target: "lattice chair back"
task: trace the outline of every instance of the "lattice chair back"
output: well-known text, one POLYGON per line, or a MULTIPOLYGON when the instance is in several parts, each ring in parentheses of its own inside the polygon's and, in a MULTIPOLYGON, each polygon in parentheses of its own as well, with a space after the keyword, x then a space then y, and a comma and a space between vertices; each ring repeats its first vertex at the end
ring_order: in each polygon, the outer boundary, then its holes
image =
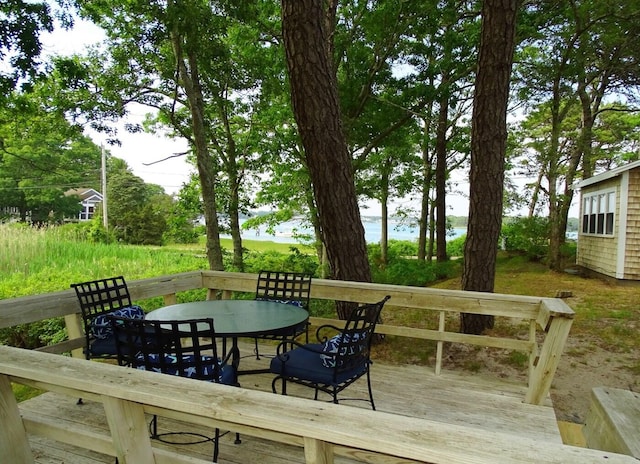
POLYGON ((140 306, 133 305, 126 282, 123 276, 117 276, 103 279, 72 284, 77 296, 81 310, 86 340, 85 354, 87 359, 94 357, 115 357, 115 346, 112 340, 111 328, 106 317, 111 314, 125 316, 131 318, 143 319, 145 314, 140 306))
MULTIPOLYGON (((221 360, 218 356, 217 344, 213 318, 177 321, 138 320, 114 316, 109 316, 109 321, 113 331, 116 343, 118 364, 138 369, 228 385, 238 386, 237 371, 233 365, 228 363, 231 353, 221 360)), ((179 435, 190 435, 203 438, 207 441, 212 439, 198 433, 182 432, 169 432, 158 434, 158 417, 154 416, 150 425, 152 438, 174 444, 195 444, 203 442, 197 438, 194 442, 183 441, 177 442, 168 441, 164 436, 179 435)), ((215 428, 213 462, 218 461, 220 430, 215 428)), ((236 443, 240 442, 239 434, 236 433, 236 443)))
POLYGON ((116 343, 118 364, 139 369, 218 383, 234 384, 238 381, 230 365, 228 373, 218 355, 213 319, 199 319, 175 321, 140 320, 109 316, 116 343))
POLYGON ((259 274, 256 290, 256 299, 274 301, 290 304, 294 304, 309 310, 310 291, 312 275, 307 273, 275 271, 262 270, 259 274))
POLYGON ((324 338, 323 349, 325 353, 320 356, 325 367, 334 369, 334 377, 338 378, 341 372, 354 370, 360 367, 364 368, 370 361, 370 351, 374 332, 384 305, 389 298, 388 296, 376 303, 367 304, 354 308, 340 333, 329 339, 324 338))
MULTIPOLYGON (((265 300, 294 305, 309 311, 310 294, 312 275, 307 273, 262 270, 259 274, 256 289, 255 300, 265 300)), ((292 332, 259 336, 255 338, 255 346, 254 351, 256 355, 256 359, 260 359, 260 355, 258 343, 258 339, 281 340, 289 337, 294 338, 304 334, 306 342, 308 339, 308 330, 309 324, 306 322, 294 328, 292 332)), ((268 368, 263 371, 268 373, 268 368)))

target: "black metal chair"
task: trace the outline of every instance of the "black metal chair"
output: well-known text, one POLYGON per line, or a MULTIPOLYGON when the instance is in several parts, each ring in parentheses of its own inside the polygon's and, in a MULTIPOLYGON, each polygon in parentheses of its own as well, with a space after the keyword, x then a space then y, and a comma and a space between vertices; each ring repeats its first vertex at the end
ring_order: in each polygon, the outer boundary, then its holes
MULTIPOLYGON (((116 344, 118 364, 144 370, 234 386, 238 386, 237 370, 229 361, 231 357, 231 352, 223 359, 219 359, 213 319, 202 319, 162 321, 139 320, 113 316, 108 316, 116 344)), ((213 461, 217 463, 220 432, 216 427, 214 439, 201 434, 188 432, 171 432, 158 434, 156 415, 150 423, 150 433, 152 438, 175 444, 194 444, 209 441, 214 441, 213 461), (165 436, 178 434, 196 437, 196 441, 184 441, 174 442, 167 440, 165 436)), ((236 434, 236 443, 239 443, 239 434, 236 434)))
POLYGON ((103 279, 72 284, 71 285, 75 290, 81 308, 84 330, 86 339, 84 351, 87 360, 94 358, 116 358, 116 347, 112 332, 107 319, 107 315, 117 315, 140 319, 144 319, 144 311, 137 305, 133 305, 126 282, 123 276, 117 276, 103 279))
MULTIPOLYGON (((308 273, 274 271, 262 270, 259 273, 256 290, 255 300, 262 300, 271 301, 300 306, 309 312, 310 292, 312 275, 308 273)), ((255 347, 256 359, 260 359, 258 344, 258 339, 264 339, 281 341, 286 338, 296 338, 301 335, 305 334, 305 341, 308 342, 308 330, 309 324, 306 322, 292 329, 293 331, 263 335, 255 338, 255 347)))
POLYGON ((390 297, 386 296, 383 300, 373 304, 361 305, 352 311, 342 330, 329 324, 317 328, 316 335, 319 343, 309 344, 301 344, 293 340, 285 340, 279 344, 277 356, 271 360, 270 371, 276 375, 272 382, 272 389, 275 394, 277 381, 282 381, 282 394, 286 395, 287 381, 316 389, 314 399, 318 400, 318 391, 330 394, 334 403, 338 404, 338 394, 366 374, 370 404, 375 411, 370 375, 370 349, 374 331, 384 305, 390 297), (327 329, 339 333, 330 339, 321 334, 327 329))

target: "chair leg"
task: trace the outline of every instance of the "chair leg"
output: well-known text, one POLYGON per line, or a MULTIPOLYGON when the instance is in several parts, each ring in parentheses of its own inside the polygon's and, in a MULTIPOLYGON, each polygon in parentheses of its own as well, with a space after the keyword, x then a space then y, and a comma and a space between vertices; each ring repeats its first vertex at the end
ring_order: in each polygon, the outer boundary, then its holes
POLYGON ((276 376, 272 381, 272 392, 277 395, 277 391, 276 384, 278 380, 281 380, 282 384, 282 395, 286 395, 286 381, 283 377, 279 376, 276 376))
POLYGON ((219 449, 219 441, 220 431, 217 427, 215 430, 214 444, 213 459, 214 464, 218 459, 219 449))
POLYGON ((376 410, 374 402, 372 388, 369 369, 367 369, 367 381, 369 394, 370 400, 371 405, 373 410, 376 410))
POLYGON ((158 439, 157 422, 158 422, 157 415, 154 415, 151 421, 150 425, 151 433, 151 438, 153 439, 158 439))
POLYGON ((260 360, 258 345, 258 340, 256 337, 254 340, 255 344, 255 348, 254 349, 256 356, 256 360, 260 360))

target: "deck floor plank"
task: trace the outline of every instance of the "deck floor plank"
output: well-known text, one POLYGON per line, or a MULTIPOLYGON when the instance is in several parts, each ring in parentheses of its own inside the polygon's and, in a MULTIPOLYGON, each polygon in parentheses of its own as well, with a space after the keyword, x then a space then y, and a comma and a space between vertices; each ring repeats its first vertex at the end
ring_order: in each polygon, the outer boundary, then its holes
MULTIPOLYGON (((457 424, 519 435, 548 442, 562 443, 561 437, 550 399, 543 407, 522 403, 527 387, 500 379, 487 378, 477 374, 443 371, 440 376, 435 376, 432 368, 421 366, 396 366, 375 362, 372 367, 372 380, 377 410, 433 420, 451 424, 457 424)), ((258 462, 262 464, 290 464, 304 462, 304 451, 299 447, 272 442, 249 436, 242 436, 242 444, 234 445, 235 433, 229 433, 221 438, 219 462, 223 464, 258 462)), ((22 412, 51 418, 62 417, 67 421, 81 424, 89 431, 106 432, 107 426, 102 404, 86 401, 81 405, 76 404, 77 399, 49 392, 19 404, 22 412)), ((29 436, 37 464, 83 464, 114 463, 113 457, 33 436, 29 436)), ((211 459, 213 444, 209 442, 193 445, 167 445, 154 441, 154 447, 179 449, 181 453, 207 460, 211 459)), ((159 419, 159 432, 192 431, 213 437, 213 431, 164 418, 159 419)), ((272 374, 240 376, 241 387, 271 392, 272 374)), ((249 369, 268 366, 268 357, 257 361, 251 355, 251 345, 242 345, 242 351, 246 356, 241 361, 241 368, 249 369)), ((345 391, 344 397, 367 398, 366 380, 362 379, 345 391)), ((288 385, 288 394, 313 399, 313 390, 295 385, 288 385)), ((343 401, 345 407, 370 407, 367 401, 343 401)), ((336 457, 335 464, 351 464, 359 462, 345 457, 336 457)), ((269 353, 268 348, 261 349, 261 353, 269 353)))

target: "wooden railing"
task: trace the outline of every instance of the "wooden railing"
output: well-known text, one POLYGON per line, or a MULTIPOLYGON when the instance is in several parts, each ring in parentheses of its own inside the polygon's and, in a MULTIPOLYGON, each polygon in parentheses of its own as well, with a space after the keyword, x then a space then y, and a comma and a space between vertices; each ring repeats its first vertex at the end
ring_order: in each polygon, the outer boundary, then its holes
MULTIPOLYGON (((313 279, 310 298, 367 303, 378 301, 386 295, 392 295, 384 310, 385 315, 401 307, 424 311, 425 321, 434 311, 438 316, 438 329, 429 329, 378 324, 377 333, 437 341, 435 369, 437 375, 442 368, 443 343, 452 342, 521 351, 529 354, 528 390, 524 402, 541 405, 547 396, 573 321, 574 312, 560 299, 438 289, 318 279, 313 279), (445 321, 452 316, 456 317, 462 312, 504 317, 517 322, 528 321, 529 329, 526 339, 509 338, 486 335, 469 335, 447 330, 445 321)), ((46 352, 59 353, 71 351, 76 356, 82 356, 81 349, 84 344, 79 306, 74 291, 69 290, 0 301, 0 328, 56 317, 65 317, 69 340, 41 349, 46 352)), ((196 271, 128 282, 132 299, 137 300, 162 296, 165 304, 174 304, 181 292, 197 289, 208 289, 207 298, 231 298, 234 292, 255 292, 257 274, 234 273, 213 271, 196 271)), ((312 324, 341 323, 330 319, 311 318, 312 324)))
POLYGON ((35 460, 27 436, 38 435, 116 457, 121 464, 202 464, 209 462, 152 446, 144 414, 153 414, 211 428, 218 427, 269 440, 304 447, 305 464, 332 464, 336 454, 375 464, 406 463, 463 463, 492 464, 496 462, 587 464, 592 463, 625 464, 638 463, 634 458, 601 451, 570 447, 554 442, 541 442, 522 436, 357 408, 250 390, 155 373, 5 346, 0 346, 0 458, 3 463, 33 464, 35 460), (102 402, 109 430, 101 433, 67 421, 62 417, 56 421, 20 411, 12 391, 11 381, 69 395, 71 400, 79 397, 102 402))

